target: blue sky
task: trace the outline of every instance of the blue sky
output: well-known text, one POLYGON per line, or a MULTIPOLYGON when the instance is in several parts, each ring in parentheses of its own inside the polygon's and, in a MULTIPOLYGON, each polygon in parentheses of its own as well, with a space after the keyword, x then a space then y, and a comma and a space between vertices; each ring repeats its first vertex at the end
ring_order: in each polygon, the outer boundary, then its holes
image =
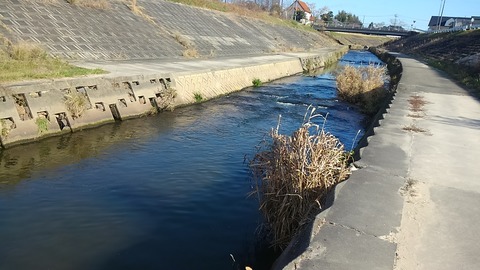
MULTIPOLYGON (((382 22, 389 26, 391 21, 394 17, 396 13, 398 16, 398 20, 404 22, 406 28, 410 28, 415 19, 415 28, 426 30, 431 16, 438 16, 440 7, 441 0, 398 0, 394 1, 382 0, 303 0, 305 3, 314 3, 316 9, 326 6, 337 15, 338 11, 343 10, 357 15, 367 25, 371 22, 377 23, 382 22)), ((480 16, 480 0, 446 0, 444 12, 444 16, 468 17, 475 16, 480 16)))

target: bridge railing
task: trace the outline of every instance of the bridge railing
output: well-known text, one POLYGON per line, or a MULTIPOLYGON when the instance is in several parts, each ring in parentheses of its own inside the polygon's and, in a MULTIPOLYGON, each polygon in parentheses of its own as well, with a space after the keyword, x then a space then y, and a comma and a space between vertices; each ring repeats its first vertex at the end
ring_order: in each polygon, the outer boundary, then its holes
POLYGON ((334 28, 355 29, 360 29, 371 30, 386 31, 405 32, 409 32, 409 30, 407 30, 399 26, 395 26, 375 27, 365 27, 361 24, 344 23, 338 22, 328 22, 330 23, 321 24, 317 24, 318 27, 330 28, 334 28))

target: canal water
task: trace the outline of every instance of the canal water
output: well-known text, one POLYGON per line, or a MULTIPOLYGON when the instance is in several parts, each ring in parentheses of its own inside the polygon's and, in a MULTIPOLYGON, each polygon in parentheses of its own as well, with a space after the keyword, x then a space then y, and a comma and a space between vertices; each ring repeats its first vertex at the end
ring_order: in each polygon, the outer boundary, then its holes
MULTIPOLYGON (((204 103, 153 116, 107 125, 94 129, 43 140, 37 143, 16 147, 0 152, 0 269, 79 269, 178 269, 242 269, 246 265, 253 266, 255 270, 268 268, 277 254, 271 252, 256 232, 262 221, 255 198, 246 196, 252 190, 247 160, 253 157, 256 147, 277 123, 278 115, 282 115, 281 133, 289 134, 301 125, 307 106, 313 105, 323 114, 328 114, 326 129, 340 138, 350 150, 358 131, 363 132, 365 117, 356 108, 337 99, 334 76, 330 72, 313 76, 296 76, 280 80, 258 88, 252 88, 204 103)), ((380 62, 377 58, 367 52, 350 52, 339 62, 353 64, 380 62)))

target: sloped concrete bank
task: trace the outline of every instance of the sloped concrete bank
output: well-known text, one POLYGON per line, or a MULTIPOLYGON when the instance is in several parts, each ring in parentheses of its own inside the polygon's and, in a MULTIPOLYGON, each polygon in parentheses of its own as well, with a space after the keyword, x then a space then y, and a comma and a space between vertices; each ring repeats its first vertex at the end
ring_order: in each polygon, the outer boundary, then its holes
POLYGON ((165 103, 173 108, 194 103, 196 94, 206 100, 227 94, 251 86, 254 78, 266 82, 297 74, 310 67, 320 67, 339 59, 348 50, 344 47, 332 47, 310 53, 294 53, 278 55, 269 55, 239 59, 235 58, 211 60, 188 61, 167 63, 163 62, 125 63, 92 63, 83 65, 99 65, 110 71, 108 75, 46 81, 25 82, 3 86, 0 90, 0 99, 1 143, 4 147, 34 140, 44 137, 74 131, 107 123, 150 114, 165 109, 165 103), (86 99, 85 111, 79 115, 66 105, 67 97, 72 94, 79 95, 86 99), (166 92, 175 92, 175 98, 167 101, 166 92), (39 124, 38 118, 47 119, 46 127, 39 124))
POLYGON ((300 30, 285 26, 272 24, 252 18, 239 16, 233 14, 194 7, 161 0, 138 0, 137 4, 141 12, 134 13, 129 6, 130 1, 108 0, 109 7, 102 9, 83 7, 60 0, 45 1, 41 0, 1 0, 0 5, 0 34, 13 42, 23 41, 37 43, 43 46, 50 54, 67 59, 96 60, 157 59, 180 59, 188 52, 191 57, 205 57, 209 58, 257 55, 268 53, 298 51, 334 46, 339 43, 321 33, 300 30))
MULTIPOLYGON (((381 125, 395 98, 397 88, 401 78, 403 70, 400 61, 394 56, 387 52, 371 48, 371 52, 375 54, 386 63, 391 77, 390 93, 378 112, 371 120, 365 134, 355 149, 355 160, 359 160, 355 164, 360 170, 353 171, 348 180, 337 185, 328 195, 325 199, 324 208, 292 241, 273 266, 273 270, 287 269, 392 269, 395 257, 396 246, 390 238, 393 231, 400 226, 403 200, 398 191, 404 184, 404 179, 394 172, 389 177, 391 181, 386 182, 383 175, 374 169, 368 168, 363 160, 365 150, 374 136, 378 127, 381 125), (383 208, 384 204, 388 204, 389 208, 383 208)), ((391 157, 386 153, 381 158, 388 160, 395 160, 395 149, 392 149, 391 157)))

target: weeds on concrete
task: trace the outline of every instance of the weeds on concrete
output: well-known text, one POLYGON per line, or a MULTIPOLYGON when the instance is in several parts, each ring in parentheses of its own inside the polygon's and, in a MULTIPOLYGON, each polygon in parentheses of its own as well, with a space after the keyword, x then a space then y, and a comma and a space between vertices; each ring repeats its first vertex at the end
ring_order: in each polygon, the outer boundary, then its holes
POLYGON ((156 99, 159 111, 160 110, 168 110, 173 111, 174 107, 174 99, 176 98, 177 94, 176 90, 170 87, 165 90, 161 92, 159 96, 156 99))
POLYGON ((199 54, 195 46, 191 41, 190 39, 189 39, 185 36, 177 32, 173 34, 174 39, 184 48, 182 55, 187 58, 198 58, 199 56, 199 54))
POLYGON ((252 80, 252 83, 254 87, 259 87, 263 84, 261 80, 258 78, 256 78, 252 80))
POLYGON ((185 49, 182 53, 183 56, 187 58, 198 58, 200 55, 196 48, 189 48, 185 49))
POLYGON ((106 73, 99 69, 88 69, 72 66, 65 61, 57 58, 50 57, 43 48, 36 44, 35 43, 27 42, 12 43, 7 40, 4 40, 4 48, 0 47, 0 82, 7 82, 32 79, 59 78, 66 77, 73 77, 82 75, 99 74, 106 73))
POLYGON ((14 125, 13 122, 8 119, 0 119, 0 135, 3 139, 7 138, 10 132, 13 128, 14 125))
POLYGON ((106 0, 66 0, 68 3, 82 7, 92 8, 97 9, 107 9, 111 7, 109 2, 106 0))
POLYGON ((80 118, 87 108, 87 102, 88 102, 86 98, 83 94, 76 91, 73 91, 65 95, 64 99, 64 103, 66 107, 66 108, 70 113, 73 119, 80 118))
POLYGON ((203 101, 203 97, 202 94, 197 92, 198 93, 194 93, 194 98, 196 103, 199 103, 203 101))
POLYGON ((294 235, 298 232, 302 225, 308 222, 314 212, 321 208, 322 199, 334 185, 346 179, 350 173, 347 161, 350 153, 346 153, 344 146, 336 137, 326 132, 323 127, 313 122, 314 118, 323 116, 314 114, 315 109, 308 108, 303 124, 291 136, 279 134, 280 120, 276 128, 270 132, 271 142, 264 142, 253 159, 250 163, 255 185, 252 194, 258 197, 261 210, 265 218, 267 225, 271 230, 273 240, 272 245, 276 248, 282 249, 286 247, 294 235))
POLYGON ((39 115, 35 120, 36 126, 37 124, 37 129, 39 134, 43 134, 47 132, 48 130, 48 124, 49 122, 47 118, 43 115, 39 115))
POLYGON ((385 67, 380 67, 371 65, 367 67, 361 67, 345 66, 336 78, 338 93, 341 98, 346 101, 358 105, 362 110, 362 111, 368 114, 374 114, 378 109, 381 102, 386 95, 386 91, 384 87, 384 83, 386 71, 385 67))

